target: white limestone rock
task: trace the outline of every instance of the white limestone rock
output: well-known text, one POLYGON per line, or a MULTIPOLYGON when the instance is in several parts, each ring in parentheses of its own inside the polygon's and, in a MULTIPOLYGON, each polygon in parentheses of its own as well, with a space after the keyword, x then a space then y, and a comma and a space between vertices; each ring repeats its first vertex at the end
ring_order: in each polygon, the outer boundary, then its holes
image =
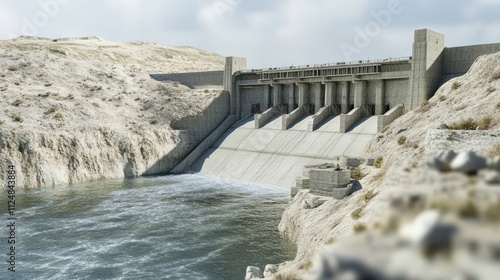
POLYGON ((303 200, 302 204, 302 208, 305 209, 312 209, 312 208, 308 201, 307 200, 303 200))
POLYGON ((271 277, 278 272, 278 267, 275 265, 269 264, 265 266, 264 273, 263 272, 264 277, 271 277))
POLYGON ((486 183, 499 186, 500 184, 500 171, 496 170, 480 170, 482 171, 478 174, 480 178, 486 182, 486 183))
POLYGON ((450 226, 441 222, 439 212, 435 211, 425 211, 419 215, 410 223, 402 227, 399 232, 400 238, 411 245, 419 245, 434 246, 434 247, 448 244, 455 230, 450 226))
POLYGON ((432 168, 433 168, 442 172, 450 171, 451 167, 451 163, 453 160, 457 155, 453 150, 444 150, 439 153, 438 156, 432 158, 428 160, 427 165, 432 168))
POLYGON ((248 266, 246 270, 246 273, 245 280, 249 280, 259 278, 264 278, 264 276, 260 268, 251 266, 248 266))
POLYGON ((453 171, 457 171, 467 173, 474 173, 482 169, 487 167, 487 159, 479 155, 472 151, 468 151, 466 152, 462 152, 457 155, 452 161, 450 166, 453 171))

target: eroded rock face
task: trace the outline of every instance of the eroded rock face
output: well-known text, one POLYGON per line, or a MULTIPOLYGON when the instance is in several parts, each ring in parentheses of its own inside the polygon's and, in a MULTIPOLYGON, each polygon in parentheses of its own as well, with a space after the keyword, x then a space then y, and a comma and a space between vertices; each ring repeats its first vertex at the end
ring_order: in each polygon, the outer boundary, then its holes
POLYGON ((145 131, 140 136, 103 127, 99 128, 90 128, 72 133, 45 132, 41 133, 26 131, 19 132, 5 131, 0 131, 0 138, 3 144, 0 153, 0 172, 4 175, 8 165, 14 165, 17 173, 17 185, 23 188, 43 187, 94 180, 133 177, 143 175, 166 173, 187 154, 194 144, 192 140, 184 134, 168 130, 145 131))
POLYGON ((246 273, 245 280, 249 280, 253 279, 264 278, 264 276, 260 268, 251 266, 248 266, 246 270, 246 273))

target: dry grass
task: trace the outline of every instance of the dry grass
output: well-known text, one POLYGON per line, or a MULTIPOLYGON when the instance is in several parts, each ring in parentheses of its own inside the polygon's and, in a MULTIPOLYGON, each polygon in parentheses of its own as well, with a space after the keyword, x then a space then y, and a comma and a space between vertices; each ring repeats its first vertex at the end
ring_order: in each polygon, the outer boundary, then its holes
POLYGON ((288 275, 282 274, 278 274, 274 275, 274 276, 273 280, 300 280, 294 276, 290 275, 286 274, 288 275))
POLYGON ((359 180, 363 179, 366 175, 363 172, 360 167, 357 167, 351 170, 351 178, 355 180, 359 180))
POLYGON ((56 112, 58 108, 58 107, 54 105, 44 114, 50 114, 56 112))
POLYGON ((361 216, 363 211, 363 207, 360 207, 356 209, 351 213, 351 217, 355 220, 359 219, 361 216))
POLYGON ((425 101, 427 102, 425 102, 419 107, 415 110, 415 112, 420 113, 426 112, 430 110, 432 107, 436 105, 436 103, 425 101))
POLYGON ((489 156, 494 157, 498 157, 496 156, 500 157, 500 144, 496 144, 498 145, 495 145, 489 153, 489 156))
POLYGON ((452 90, 456 90, 460 88, 462 85, 461 83, 454 81, 456 82, 453 82, 452 86, 452 90))
POLYGON ((355 233, 361 233, 367 230, 367 229, 366 225, 362 224, 363 223, 358 223, 353 226, 353 229, 355 233))
POLYGON ((13 105, 17 107, 21 105, 22 103, 23 105, 23 101, 19 99, 18 99, 14 101, 13 105))
POLYGON ((22 123, 24 120, 22 116, 18 115, 14 115, 12 118, 14 122, 18 122, 22 123))
POLYGON ((496 70, 493 74, 491 78, 491 81, 499 80, 500 78, 500 69, 498 70, 496 70))
POLYGON ((399 145, 402 145, 406 143, 407 139, 405 136, 401 136, 401 138, 400 136, 397 142, 399 145))
POLYGON ((486 116, 479 120, 475 120, 472 118, 465 119, 457 122, 455 122, 449 125, 448 126, 450 130, 474 130, 478 127, 480 127, 483 129, 490 129, 492 125, 492 117, 488 116, 486 116))
POLYGON ((378 194, 373 191, 374 190, 370 190, 366 192, 362 197, 363 200, 367 203, 373 199, 373 198, 378 194))

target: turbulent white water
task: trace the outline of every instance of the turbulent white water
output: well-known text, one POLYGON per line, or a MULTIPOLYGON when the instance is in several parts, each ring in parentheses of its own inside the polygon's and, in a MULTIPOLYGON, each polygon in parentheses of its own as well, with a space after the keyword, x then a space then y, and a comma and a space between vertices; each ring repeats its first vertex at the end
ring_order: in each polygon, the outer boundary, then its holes
MULTIPOLYGON (((17 239, 16 247, 17 273, 8 272, 6 262, 2 260, 0 279, 213 279, 243 279, 247 265, 261 266, 270 263, 278 263, 294 257, 294 247, 279 236, 277 228, 281 214, 288 201, 289 190, 195 175, 183 175, 118 181, 108 181, 81 185, 64 188, 24 191, 16 196, 17 216, 17 239)), ((7 223, 6 204, 6 192, 0 192, 2 196, 2 219, 7 223)), ((2 254, 6 260, 7 242, 4 237, 2 243, 2 254)), ((6 229, 2 229, 2 236, 6 236, 6 229)))

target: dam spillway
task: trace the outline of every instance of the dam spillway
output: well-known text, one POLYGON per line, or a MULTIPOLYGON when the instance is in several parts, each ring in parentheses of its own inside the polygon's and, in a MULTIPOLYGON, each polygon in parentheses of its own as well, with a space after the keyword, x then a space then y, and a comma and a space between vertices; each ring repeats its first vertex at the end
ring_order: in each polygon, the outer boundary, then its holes
POLYGON ((289 187, 294 185, 295 177, 301 174, 303 165, 319 164, 338 161, 340 157, 360 157, 367 144, 376 132, 377 116, 362 118, 344 133, 335 131, 334 127, 338 127, 338 116, 329 118, 322 123, 318 129, 312 132, 306 130, 308 122, 312 116, 304 117, 287 130, 281 130, 281 116, 272 120, 260 129, 255 129, 254 116, 250 116, 234 125, 207 150, 191 167, 189 171, 213 176, 253 182, 261 184, 289 187))
POLYGON ((442 83, 466 73, 479 56, 500 51, 500 43, 449 48, 445 46, 445 35, 428 29, 415 30, 412 56, 369 61, 340 62, 312 65, 266 68, 262 69, 247 69, 245 57, 227 57, 224 71, 192 73, 156 74, 150 76, 160 81, 176 81, 191 87, 213 85, 223 89, 219 99, 201 116, 184 119, 176 123, 173 128, 181 131, 195 140, 197 146, 169 172, 175 174, 192 172, 264 184, 289 187, 294 185, 295 177, 301 176, 302 166, 338 162, 345 166, 359 165, 362 161, 352 160, 348 158, 361 158, 363 151, 372 137, 402 115, 426 103, 442 83), (345 164, 346 158, 356 164, 345 164))

